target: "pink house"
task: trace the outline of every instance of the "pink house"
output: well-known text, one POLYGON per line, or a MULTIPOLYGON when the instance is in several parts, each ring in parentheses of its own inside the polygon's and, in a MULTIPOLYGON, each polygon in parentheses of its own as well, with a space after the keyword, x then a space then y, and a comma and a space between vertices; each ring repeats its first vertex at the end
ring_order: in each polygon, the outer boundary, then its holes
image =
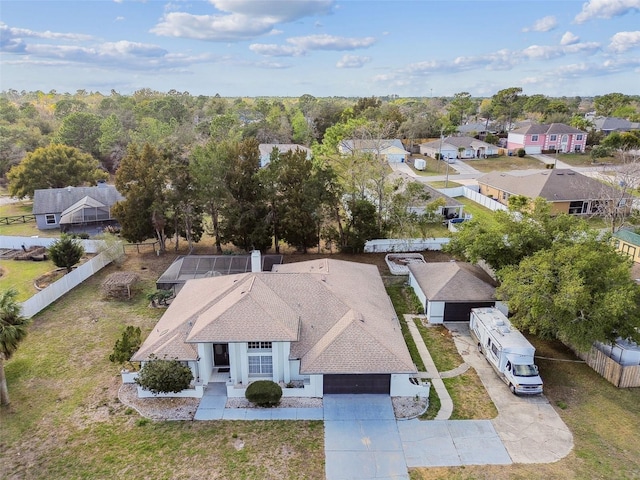
POLYGON ((551 124, 534 124, 522 127, 509 132, 507 147, 509 151, 516 151, 519 149, 524 148, 527 154, 538 154, 544 151, 555 151, 563 153, 584 152, 586 144, 587 133, 576 128, 560 123, 553 123, 551 124))

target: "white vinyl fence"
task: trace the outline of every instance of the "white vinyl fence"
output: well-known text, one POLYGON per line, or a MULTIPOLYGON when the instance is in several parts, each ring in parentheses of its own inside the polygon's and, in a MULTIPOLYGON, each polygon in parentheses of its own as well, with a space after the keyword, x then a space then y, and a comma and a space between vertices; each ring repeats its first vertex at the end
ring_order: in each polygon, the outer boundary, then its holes
MULTIPOLYGON (((119 242, 110 245, 103 241, 91 240, 81 240, 87 254, 101 252, 90 260, 78 267, 21 304, 22 308, 22 314, 29 319, 65 294, 77 286, 123 254, 122 246, 119 242)), ((27 248, 34 246, 42 246, 47 247, 57 239, 53 238, 9 237, 0 237, 0 248, 22 249, 22 244, 27 248)))
POLYGON ((364 252, 368 253, 385 252, 416 252, 428 250, 442 250, 442 246, 451 240, 448 238, 414 238, 412 239, 376 239, 365 242, 364 252))
MULTIPOLYGON (((59 238, 52 237, 31 237, 9 236, 0 236, 0 249, 5 249, 22 250, 24 248, 28 249, 32 247, 43 247, 47 248, 59 238)), ((83 247, 86 253, 97 253, 106 246, 106 242, 99 240, 79 240, 83 247)))

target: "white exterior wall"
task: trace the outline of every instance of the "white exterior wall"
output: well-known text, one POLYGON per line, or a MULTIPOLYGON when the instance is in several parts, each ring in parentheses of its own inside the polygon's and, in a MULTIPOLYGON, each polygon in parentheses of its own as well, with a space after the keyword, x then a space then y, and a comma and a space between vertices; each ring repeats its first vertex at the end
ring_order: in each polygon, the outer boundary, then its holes
POLYGON ((411 374, 391 374, 390 396, 408 396, 413 397, 417 395, 422 398, 429 398, 430 383, 421 383, 420 385, 416 385, 410 382, 411 374))
POLYGON ((444 320, 444 316, 445 302, 439 301, 430 301, 427 305, 427 309, 426 314, 428 318, 430 324, 442 324, 444 320))
POLYGON ((213 367, 212 343, 198 343, 199 367, 199 373, 201 381, 206 385, 210 380, 213 367))
POLYGON ((426 296, 420 287, 414 275, 409 270, 409 284, 413 289, 421 304, 423 308, 423 312, 426 312, 426 305, 427 303, 426 296))

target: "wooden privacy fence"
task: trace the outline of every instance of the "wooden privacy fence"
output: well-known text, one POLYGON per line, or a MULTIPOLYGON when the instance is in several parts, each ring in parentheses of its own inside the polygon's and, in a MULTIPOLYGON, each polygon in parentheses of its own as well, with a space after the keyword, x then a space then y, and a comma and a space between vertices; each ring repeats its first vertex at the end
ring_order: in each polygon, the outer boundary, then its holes
POLYGON ((640 387, 640 365, 632 365, 624 366, 614 360, 601 351, 594 347, 592 347, 591 351, 587 353, 579 353, 578 355, 594 370, 615 386, 621 388, 640 387))

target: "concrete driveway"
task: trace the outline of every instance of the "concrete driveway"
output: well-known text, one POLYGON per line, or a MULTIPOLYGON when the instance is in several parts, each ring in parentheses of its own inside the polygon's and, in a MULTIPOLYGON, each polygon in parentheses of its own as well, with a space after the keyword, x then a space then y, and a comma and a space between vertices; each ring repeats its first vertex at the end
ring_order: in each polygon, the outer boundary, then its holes
POLYGON ((325 468, 327 480, 367 479, 388 480, 409 480, 403 448, 390 397, 386 395, 364 395, 325 395, 323 400, 324 408, 325 442, 325 468))
POLYGON ((572 434, 545 396, 514 396, 481 354, 477 351, 476 344, 470 336, 468 324, 446 324, 447 328, 452 332, 456 346, 463 359, 475 369, 499 413, 491 422, 514 463, 549 463, 557 461, 569 454, 574 447, 572 434))

